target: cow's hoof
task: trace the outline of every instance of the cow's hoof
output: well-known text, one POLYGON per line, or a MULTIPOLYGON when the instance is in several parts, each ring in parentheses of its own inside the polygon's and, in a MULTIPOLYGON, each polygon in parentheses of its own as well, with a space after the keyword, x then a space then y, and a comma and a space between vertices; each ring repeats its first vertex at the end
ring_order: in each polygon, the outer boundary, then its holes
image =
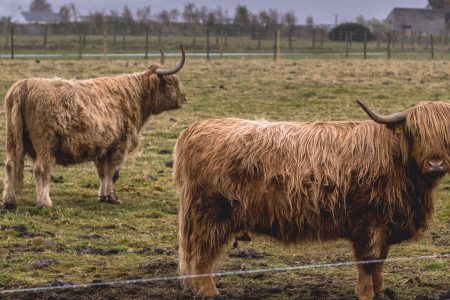
POLYGON ((37 206, 35 206, 39 209, 43 209, 50 208, 53 206, 50 204, 37 204, 37 206))
POLYGON ((7 210, 14 210, 18 207, 17 206, 15 202, 8 202, 4 203, 4 208, 7 210))
POLYGON ((197 298, 204 300, 223 300, 227 299, 223 296, 219 294, 219 295, 210 296, 206 296, 194 297, 197 298))
POLYGON ((100 202, 103 202, 113 204, 119 204, 123 203, 118 199, 118 197, 114 195, 108 195, 104 196, 100 196, 100 202))
POLYGON ((375 299, 378 300, 396 300, 397 298, 395 291, 391 289, 388 288, 383 291, 385 292, 377 293, 375 295, 375 299))

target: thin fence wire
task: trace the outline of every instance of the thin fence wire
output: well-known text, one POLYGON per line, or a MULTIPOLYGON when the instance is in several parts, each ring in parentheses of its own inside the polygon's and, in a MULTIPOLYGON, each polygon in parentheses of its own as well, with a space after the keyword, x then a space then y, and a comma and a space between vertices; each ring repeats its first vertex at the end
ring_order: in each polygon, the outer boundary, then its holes
POLYGON ((233 53, 249 53, 270 52, 277 48, 283 53, 302 53, 319 56, 325 53, 325 58, 335 52, 337 57, 356 57, 367 58, 366 51, 377 54, 368 57, 404 58, 441 59, 449 59, 449 30, 444 30, 435 35, 408 31, 389 31, 378 27, 373 34, 362 36, 362 32, 345 31, 333 32, 329 26, 303 26, 267 28, 220 24, 213 25, 195 24, 167 24, 162 27, 160 23, 134 24, 131 31, 123 24, 90 22, 86 23, 42 24, 16 24, 0 20, 0 46, 1 58, 54 57, 79 58, 99 55, 114 56, 110 54, 133 57, 138 56, 147 58, 148 51, 157 50, 161 47, 168 49, 177 49, 182 42, 188 52, 202 53, 204 57, 208 57, 208 53, 220 54, 224 52, 233 53), (274 46, 273 33, 279 32, 279 42, 274 46))
POLYGON ((185 280, 186 279, 200 278, 212 276, 218 277, 242 275, 261 273, 279 273, 283 272, 310 269, 341 267, 357 265, 373 264, 377 263, 411 261, 437 259, 446 259, 450 258, 450 253, 446 253, 442 254, 392 258, 371 260, 353 261, 333 263, 314 264, 297 266, 246 270, 221 272, 201 274, 174 276, 165 276, 142 279, 122 280, 84 284, 69 284, 58 286, 46 286, 30 288, 4 290, 0 291, 0 295, 1 295, 25 292, 38 292, 55 290, 84 288, 101 287, 107 287, 117 285, 123 285, 149 283, 165 281, 185 280))

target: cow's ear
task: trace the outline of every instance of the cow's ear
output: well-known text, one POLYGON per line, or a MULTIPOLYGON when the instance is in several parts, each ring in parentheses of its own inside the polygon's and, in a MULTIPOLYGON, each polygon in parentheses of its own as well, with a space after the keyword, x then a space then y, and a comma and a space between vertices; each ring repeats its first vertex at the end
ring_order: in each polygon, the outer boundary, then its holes
POLYGON ((394 123, 385 125, 388 129, 392 130, 395 134, 401 134, 403 131, 405 122, 404 121, 402 122, 394 123))
POLYGON ((157 75, 160 82, 160 87, 165 87, 167 83, 167 78, 166 76, 158 75, 157 75))

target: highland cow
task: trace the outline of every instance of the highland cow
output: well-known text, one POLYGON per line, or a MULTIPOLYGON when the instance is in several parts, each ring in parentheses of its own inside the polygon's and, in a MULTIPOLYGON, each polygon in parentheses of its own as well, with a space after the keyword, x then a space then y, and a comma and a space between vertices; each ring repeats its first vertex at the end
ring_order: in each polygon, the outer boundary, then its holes
MULTIPOLYGON (((445 102, 423 102, 402 112, 386 116, 379 115, 362 103, 358 102, 374 121, 325 122, 305 123, 255 121, 236 119, 218 119, 198 122, 183 131, 177 142, 174 157, 174 178, 180 199, 179 222, 179 243, 180 273, 184 275, 213 273, 222 249, 232 236, 245 231, 271 236, 284 243, 296 243, 307 240, 318 241, 342 238, 351 240, 356 260, 386 259, 391 245, 417 237, 427 229, 433 212, 433 198, 437 187, 449 170, 450 162, 450 104, 445 102)), ((358 265, 359 275, 355 292, 360 299, 371 299, 375 296, 384 297, 382 263, 358 265)), ((212 275, 185 280, 199 296, 212 297, 219 294, 212 275)))
POLYGON ((164 55, 161 50, 161 63, 152 65, 143 72, 84 80, 75 80, 32 78, 18 81, 8 91, 5 98, 6 126, 6 173, 3 200, 5 208, 12 209, 16 208, 16 188, 20 190, 23 180, 24 158, 26 154, 33 159, 33 171, 36 183, 37 203, 38 207, 52 207, 52 202, 49 195, 49 182, 51 168, 56 164, 67 165, 90 161, 94 161, 100 181, 99 195, 101 202, 120 203, 115 191, 115 182, 119 175, 120 169, 128 154, 138 146, 139 134, 149 116, 180 107, 186 102, 186 96, 181 90, 181 83, 176 73, 182 69, 185 61, 185 53, 181 45, 182 58, 176 67, 167 69, 163 67, 164 55))

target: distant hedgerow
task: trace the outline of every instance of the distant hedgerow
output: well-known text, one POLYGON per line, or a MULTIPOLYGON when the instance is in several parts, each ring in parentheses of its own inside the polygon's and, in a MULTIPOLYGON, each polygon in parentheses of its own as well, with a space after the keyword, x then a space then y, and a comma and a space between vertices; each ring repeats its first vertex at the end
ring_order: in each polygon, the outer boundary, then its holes
POLYGON ((351 39, 354 41, 364 41, 364 33, 367 32, 367 40, 372 40, 374 37, 369 28, 361 24, 357 23, 344 23, 339 25, 332 29, 329 33, 329 39, 336 41, 345 41, 346 37, 346 33, 351 34, 351 39))

